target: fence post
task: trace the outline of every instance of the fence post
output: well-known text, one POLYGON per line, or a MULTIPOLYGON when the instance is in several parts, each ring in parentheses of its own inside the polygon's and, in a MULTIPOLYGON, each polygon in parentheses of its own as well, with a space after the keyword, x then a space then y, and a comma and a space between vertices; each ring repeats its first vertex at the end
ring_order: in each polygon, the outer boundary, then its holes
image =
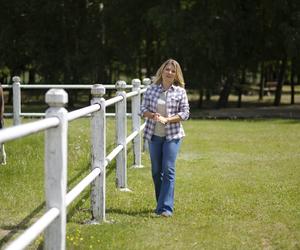
POLYGON ((103 85, 95 84, 91 90, 92 97, 91 104, 100 104, 100 110, 92 114, 91 123, 91 140, 92 144, 91 155, 91 167, 93 171, 96 168, 100 168, 101 172, 99 176, 92 182, 91 187, 91 206, 92 218, 95 223, 105 221, 105 205, 106 201, 105 197, 106 173, 105 165, 106 151, 106 119, 105 112, 106 114, 105 100, 103 97, 105 93, 105 89, 103 85))
POLYGON ((44 249, 59 249, 61 250, 66 248, 66 201, 65 203, 67 186, 67 133, 68 127, 67 110, 63 107, 68 101, 68 94, 62 89, 49 89, 46 94, 46 102, 49 106, 46 112, 46 118, 55 116, 61 121, 57 127, 46 130, 45 137, 45 179, 46 209, 48 210, 54 207, 58 208, 60 212, 59 217, 52 222, 46 230, 45 234, 44 249))
POLYGON ((144 78, 142 81, 145 88, 147 88, 151 83, 151 79, 149 78, 144 78))
POLYGON ((140 90, 141 82, 139 79, 134 79, 132 80, 132 84, 133 86, 132 91, 138 91, 138 95, 132 97, 131 107, 132 111, 132 132, 137 131, 138 131, 138 135, 133 139, 133 147, 134 163, 133 167, 136 168, 143 168, 143 166, 141 163, 141 148, 142 150, 141 143, 141 132, 140 134, 141 119, 139 114, 140 110, 141 98, 140 90))
POLYGON ((115 95, 124 97, 122 101, 116 103, 115 108, 116 106, 116 119, 115 117, 116 125, 116 140, 117 146, 122 144, 123 149, 116 157, 116 186, 122 191, 128 191, 127 186, 127 151, 126 140, 127 128, 126 111, 127 113, 126 104, 126 94, 125 90, 126 86, 126 81, 116 81, 116 87, 117 91, 115 95))
POLYGON ((21 98, 20 81, 21 81, 20 77, 16 76, 15 76, 12 78, 13 82, 13 125, 19 125, 21 122, 20 116, 21 112, 21 98))
MULTIPOLYGON (((145 78, 142 80, 144 87, 144 88, 148 88, 149 87, 151 83, 151 79, 149 78, 145 78)), ((143 152, 149 152, 149 147, 148 142, 144 140, 143 143, 143 152)))

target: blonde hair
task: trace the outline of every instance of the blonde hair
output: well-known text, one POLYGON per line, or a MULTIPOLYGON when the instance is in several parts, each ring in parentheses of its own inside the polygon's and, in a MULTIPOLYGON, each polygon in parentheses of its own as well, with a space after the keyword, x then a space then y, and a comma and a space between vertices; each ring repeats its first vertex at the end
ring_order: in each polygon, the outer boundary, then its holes
POLYGON ((183 74, 181 68, 179 64, 176 60, 172 59, 169 59, 163 63, 157 71, 153 82, 156 84, 161 84, 162 82, 162 74, 165 67, 169 64, 173 65, 175 68, 175 74, 174 85, 180 86, 180 87, 184 88, 185 83, 184 82, 183 74))

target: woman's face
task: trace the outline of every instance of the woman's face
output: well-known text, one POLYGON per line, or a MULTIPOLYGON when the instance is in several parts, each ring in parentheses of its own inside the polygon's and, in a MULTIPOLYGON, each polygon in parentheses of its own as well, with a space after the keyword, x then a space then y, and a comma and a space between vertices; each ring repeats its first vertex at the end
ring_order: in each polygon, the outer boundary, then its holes
POLYGON ((171 64, 167 64, 163 70, 162 75, 163 83, 167 84, 171 84, 173 83, 175 79, 176 71, 175 67, 171 64))

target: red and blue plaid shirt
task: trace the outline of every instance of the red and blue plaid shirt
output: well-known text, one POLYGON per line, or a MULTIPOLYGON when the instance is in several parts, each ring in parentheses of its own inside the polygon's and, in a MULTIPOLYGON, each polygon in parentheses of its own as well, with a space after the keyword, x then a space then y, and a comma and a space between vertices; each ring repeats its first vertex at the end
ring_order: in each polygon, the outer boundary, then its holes
MULTIPOLYGON (((189 119, 189 105, 187 96, 186 92, 184 88, 178 86, 172 85, 168 90, 166 100, 166 107, 167 117, 171 117, 175 115, 179 115, 183 121, 189 119)), ((157 110, 157 102, 161 93, 164 91, 162 85, 152 84, 148 88, 144 94, 140 113, 143 114, 147 111, 155 113, 157 110)), ((186 135, 185 134, 181 122, 174 123, 168 123, 165 125, 166 133, 166 140, 179 139, 186 135)), ((156 121, 146 118, 146 124, 144 132, 144 139, 148 140, 150 141, 152 136, 154 132, 156 121)))

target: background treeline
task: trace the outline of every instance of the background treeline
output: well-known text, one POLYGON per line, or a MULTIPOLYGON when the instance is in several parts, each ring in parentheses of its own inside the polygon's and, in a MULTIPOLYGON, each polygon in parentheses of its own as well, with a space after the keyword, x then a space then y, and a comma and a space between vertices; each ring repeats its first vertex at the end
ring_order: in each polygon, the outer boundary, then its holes
POLYGON ((300 0, 153 0, 149 1, 137 0, 15 0, 6 1, 1 0, 0 17, 0 83, 11 83, 11 76, 20 75, 30 83, 110 83, 122 78, 129 79, 153 75, 161 62, 170 57, 177 59, 183 67, 187 87, 198 90, 201 96, 208 98, 214 91, 219 91, 219 107, 226 106, 229 95, 234 91, 241 94, 247 90, 249 84, 257 83, 262 97, 265 82, 277 82, 274 101, 279 106, 283 84, 287 82, 294 86, 300 78, 300 0))

